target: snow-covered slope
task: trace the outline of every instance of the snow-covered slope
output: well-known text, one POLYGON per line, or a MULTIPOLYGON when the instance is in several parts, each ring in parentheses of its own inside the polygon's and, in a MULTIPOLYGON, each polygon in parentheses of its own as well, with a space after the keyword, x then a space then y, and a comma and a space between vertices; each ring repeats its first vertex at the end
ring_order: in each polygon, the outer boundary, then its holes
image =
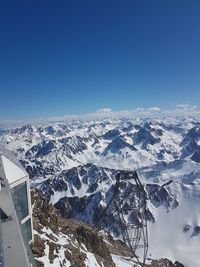
MULTIPOLYGON (((148 224, 149 240, 149 248, 148 257, 153 258, 162 258, 166 257, 174 261, 177 260, 189 267, 200 267, 199 251, 200 245, 200 145, 200 123, 197 119, 187 118, 183 120, 144 120, 136 125, 134 120, 112 120, 64 123, 59 123, 38 127, 28 125, 18 129, 1 131, 1 142, 8 148, 14 151, 26 168, 32 179, 32 184, 41 189, 46 198, 58 208, 63 216, 78 219, 90 224, 94 225, 101 208, 106 205, 109 193, 115 181, 116 171, 120 169, 137 170, 148 194, 148 200, 149 220, 148 224)), ((117 237, 117 233, 111 233, 117 237)))
POLYGON ((110 235, 106 235, 102 233, 99 233, 84 223, 80 221, 72 219, 66 219, 62 218, 58 211, 52 205, 48 203, 47 199, 43 198, 38 190, 32 190, 32 198, 34 205, 33 211, 34 235, 34 243, 32 244, 32 248, 38 266, 70 267, 108 267, 125 266, 123 267, 133 266, 138 267, 138 264, 130 257, 131 253, 128 247, 122 242, 114 240, 110 235))
MULTIPOLYGON (((110 235, 102 231, 100 232, 96 231, 88 225, 78 220, 72 219, 66 219, 62 217, 57 209, 44 198, 38 190, 34 189, 32 190, 33 212, 34 236, 34 243, 32 244, 32 248, 38 267, 96 267, 139 267, 137 260, 132 255, 131 251, 123 242, 116 240, 110 235)), ((183 267, 183 265, 176 261, 174 264, 170 261, 166 259, 160 260, 148 260, 148 264, 145 266, 152 267, 183 267)))
POLYGON ((32 168, 37 167, 37 173, 31 172, 32 177, 39 176, 43 178, 51 174, 51 168, 58 171, 72 168, 81 164, 92 163, 101 166, 111 167, 116 169, 123 168, 129 168, 134 169, 143 166, 148 166, 161 161, 169 162, 180 157, 183 147, 179 146, 183 138, 185 129, 177 126, 166 125, 160 121, 148 121, 140 125, 135 125, 129 120, 112 121, 104 121, 100 122, 80 122, 69 124, 57 124, 49 126, 36 127, 28 125, 18 129, 8 131, 2 135, 2 141, 7 147, 16 152, 21 159, 26 160, 25 164, 32 168))

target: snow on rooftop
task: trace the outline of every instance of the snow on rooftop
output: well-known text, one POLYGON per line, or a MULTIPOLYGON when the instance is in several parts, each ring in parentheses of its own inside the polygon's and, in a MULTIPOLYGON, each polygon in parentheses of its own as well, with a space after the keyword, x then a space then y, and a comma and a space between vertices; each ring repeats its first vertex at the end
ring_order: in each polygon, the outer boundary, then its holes
POLYGON ((10 184, 11 184, 25 177, 27 177, 27 173, 21 168, 7 158, 3 155, 2 156, 2 162, 5 174, 6 177, 9 183, 10 184))
POLYGON ((27 173, 26 172, 19 161, 18 161, 13 152, 10 151, 0 144, 0 155, 3 169, 0 168, 0 177, 1 175, 3 178, 4 174, 2 172, 4 172, 9 184, 11 184, 23 178, 27 177, 27 173))
POLYGON ((3 155, 12 162, 16 165, 23 170, 23 168, 21 164, 17 158, 16 158, 15 154, 11 151, 7 149, 2 145, 0 143, 0 151, 2 155, 3 155))

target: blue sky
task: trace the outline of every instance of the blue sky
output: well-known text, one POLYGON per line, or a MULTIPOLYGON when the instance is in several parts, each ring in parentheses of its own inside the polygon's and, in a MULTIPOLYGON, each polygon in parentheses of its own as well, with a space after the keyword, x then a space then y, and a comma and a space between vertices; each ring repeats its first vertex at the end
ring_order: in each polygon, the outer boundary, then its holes
POLYGON ((187 102, 199 106, 200 89, 200 1, 170 0, 166 1, 154 0, 128 0, 124 1, 112 0, 72 0, 19 1, 1 1, 0 12, 0 81, 1 103, 0 119, 23 119, 74 114, 89 113, 101 108, 110 108, 114 110, 133 109, 139 107, 147 108, 153 106, 165 108, 178 104, 187 102))

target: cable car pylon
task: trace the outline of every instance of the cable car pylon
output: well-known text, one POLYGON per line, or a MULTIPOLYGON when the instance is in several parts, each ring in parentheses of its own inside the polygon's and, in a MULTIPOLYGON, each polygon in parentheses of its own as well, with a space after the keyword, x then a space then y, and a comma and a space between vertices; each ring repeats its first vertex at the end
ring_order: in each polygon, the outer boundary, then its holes
POLYGON ((117 232, 121 238, 129 248, 132 253, 132 258, 135 258, 140 267, 144 267, 147 255, 148 247, 148 241, 147 218, 147 209, 146 205, 147 201, 147 194, 140 180, 136 171, 119 171, 116 176, 116 181, 109 191, 107 198, 108 198, 107 205, 103 210, 99 218, 98 222, 98 226, 99 230, 106 226, 108 232, 117 232))

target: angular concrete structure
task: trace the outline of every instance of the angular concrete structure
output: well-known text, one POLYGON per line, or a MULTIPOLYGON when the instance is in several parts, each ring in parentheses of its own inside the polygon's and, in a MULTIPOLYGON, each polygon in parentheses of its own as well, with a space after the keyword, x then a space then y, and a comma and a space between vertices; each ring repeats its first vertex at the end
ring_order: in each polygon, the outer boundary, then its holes
POLYGON ((32 256, 30 251, 29 244, 33 238, 32 224, 31 207, 30 188, 29 183, 29 179, 27 174, 21 165, 10 152, 5 149, 1 148, 0 151, 0 267, 27 267, 34 266, 34 260, 32 256))

